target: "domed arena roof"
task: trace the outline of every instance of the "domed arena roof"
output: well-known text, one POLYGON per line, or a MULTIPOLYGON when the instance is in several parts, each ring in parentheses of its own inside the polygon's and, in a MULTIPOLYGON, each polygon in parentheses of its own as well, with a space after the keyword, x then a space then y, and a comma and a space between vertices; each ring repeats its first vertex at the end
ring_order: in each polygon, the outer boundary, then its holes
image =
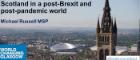
POLYGON ((50 51, 54 51, 65 50, 72 49, 76 48, 76 46, 72 44, 68 43, 61 43, 53 45, 50 49, 52 50, 50 51))

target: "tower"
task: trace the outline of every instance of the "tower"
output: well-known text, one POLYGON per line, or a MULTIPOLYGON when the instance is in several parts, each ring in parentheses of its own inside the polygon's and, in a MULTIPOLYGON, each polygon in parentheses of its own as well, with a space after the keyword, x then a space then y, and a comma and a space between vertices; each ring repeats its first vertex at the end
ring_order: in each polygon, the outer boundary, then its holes
POLYGON ((111 9, 109 5, 109 1, 107 0, 105 0, 105 6, 103 10, 104 10, 101 22, 101 23, 100 25, 99 18, 98 19, 96 31, 96 37, 97 43, 96 41, 97 49, 97 60, 106 60, 106 56, 111 55, 115 55, 115 53, 116 49, 115 49, 117 42, 117 30, 116 17, 114 20, 111 16, 111 12, 110 14, 111 9), (114 22, 112 21, 115 20, 114 22))
POLYGON ((139 56, 140 54, 140 19, 139 21, 139 32, 138 36, 139 36, 137 45, 138 45, 137 49, 139 56))

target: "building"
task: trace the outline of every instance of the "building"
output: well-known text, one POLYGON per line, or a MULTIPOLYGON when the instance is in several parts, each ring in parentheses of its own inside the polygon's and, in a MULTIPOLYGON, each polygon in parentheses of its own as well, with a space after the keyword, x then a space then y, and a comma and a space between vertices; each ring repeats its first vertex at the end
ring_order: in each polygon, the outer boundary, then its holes
MULTIPOLYGON (((125 52, 128 52, 129 48, 126 46, 116 46, 115 50, 116 48, 116 55, 121 55, 125 52)), ((97 46, 92 46, 94 47, 90 47, 90 50, 94 52, 95 55, 97 51, 97 46)))
POLYGON ((116 18, 114 23, 113 20, 115 19, 112 18, 111 13, 110 14, 111 9, 109 5, 109 1, 107 0, 105 1, 105 5, 102 19, 101 24, 99 22, 99 17, 98 19, 96 31, 96 37, 97 43, 96 41, 97 49, 97 60, 106 60, 106 56, 109 55, 115 55, 116 53, 116 47, 115 49, 117 42, 117 29, 116 20, 116 18))
POLYGON ((138 45, 137 47, 137 51, 140 55, 140 40, 137 45, 138 45))
POLYGON ((137 48, 138 53, 140 54, 140 19, 139 21, 139 39, 137 40, 139 40, 137 44, 138 45, 137 48))

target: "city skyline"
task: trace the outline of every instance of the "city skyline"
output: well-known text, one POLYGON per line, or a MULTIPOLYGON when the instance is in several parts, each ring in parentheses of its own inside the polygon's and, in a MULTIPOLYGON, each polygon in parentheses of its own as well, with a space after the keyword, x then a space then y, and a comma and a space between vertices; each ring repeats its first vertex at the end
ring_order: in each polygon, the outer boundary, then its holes
MULTIPOLYGON (((0 27, 1 28, 14 28, 19 29, 17 28, 32 29, 39 29, 35 27, 40 27, 40 29, 46 29, 52 27, 89 27, 96 28, 98 18, 101 18, 102 16, 104 4, 105 0, 89 0, 87 1, 92 1, 92 6, 90 7, 69 7, 71 8, 65 7, 68 9, 68 13, 64 14, 23 14, 19 15, 13 14, 8 14, 0 15, 1 16, 0 19, 23 19, 27 20, 32 19, 39 19, 46 18, 48 19, 48 23, 44 24, 2 24, 1 22, 0 27)), ((118 28, 139 28, 139 26, 138 22, 140 18, 139 19, 140 15, 139 17, 140 11, 139 13, 140 7, 140 1, 138 0, 110 0, 111 13, 114 19, 116 18, 117 24, 118 24, 118 28)), ((84 1, 82 0, 76 0, 79 1, 84 1)), ((38 1, 36 0, 31 0, 34 1, 38 1)), ((41 0, 39 1, 43 1, 45 0, 41 0)), ((74 0, 70 0, 72 1, 74 0)), ((55 6, 54 8, 56 8, 55 6)), ((101 19, 100 20, 101 22, 101 19)))

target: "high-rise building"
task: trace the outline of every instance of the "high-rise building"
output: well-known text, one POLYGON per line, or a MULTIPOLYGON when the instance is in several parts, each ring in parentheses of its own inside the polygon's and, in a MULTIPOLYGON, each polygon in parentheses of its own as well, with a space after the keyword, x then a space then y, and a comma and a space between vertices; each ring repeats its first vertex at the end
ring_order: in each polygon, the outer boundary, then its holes
POLYGON ((113 20, 115 19, 112 18, 111 13, 110 14, 111 9, 109 5, 109 1, 107 0, 105 0, 105 6, 103 10, 104 10, 102 20, 100 25, 99 18, 98 19, 96 31, 96 37, 97 43, 96 41, 97 47, 97 60, 106 60, 106 56, 109 55, 115 55, 116 50, 115 47, 116 49, 117 39, 117 30, 116 17, 114 23, 113 20))
POLYGON ((137 50, 139 55, 140 53, 140 19, 139 22, 139 32, 138 36, 139 35, 138 39, 137 50))

